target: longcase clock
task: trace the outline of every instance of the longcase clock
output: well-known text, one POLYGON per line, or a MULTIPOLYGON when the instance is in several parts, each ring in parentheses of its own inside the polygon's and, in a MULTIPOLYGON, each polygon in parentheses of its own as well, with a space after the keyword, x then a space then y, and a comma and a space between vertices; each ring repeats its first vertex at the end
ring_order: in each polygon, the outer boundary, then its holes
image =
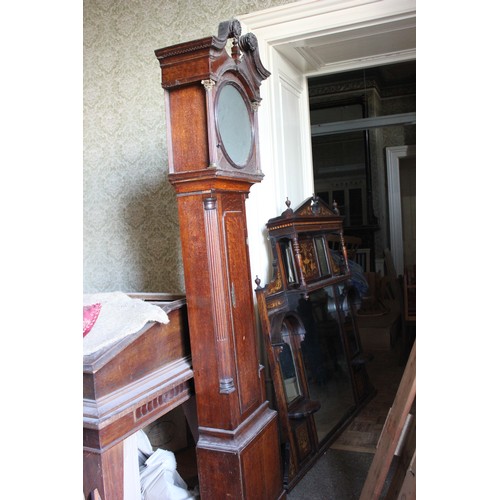
POLYGON ((178 205, 199 429, 197 456, 201 498, 206 499, 230 498, 239 499, 274 499, 283 497, 277 416, 265 399, 263 371, 258 359, 252 284, 250 273, 245 202, 252 185, 263 178, 259 163, 257 110, 261 101, 259 90, 262 81, 270 75, 260 61, 256 37, 250 33, 242 36, 239 21, 231 20, 220 24, 218 35, 163 48, 155 52, 160 64, 167 111, 167 136, 169 179, 176 190, 178 205), (233 40, 227 51, 228 40, 233 40))

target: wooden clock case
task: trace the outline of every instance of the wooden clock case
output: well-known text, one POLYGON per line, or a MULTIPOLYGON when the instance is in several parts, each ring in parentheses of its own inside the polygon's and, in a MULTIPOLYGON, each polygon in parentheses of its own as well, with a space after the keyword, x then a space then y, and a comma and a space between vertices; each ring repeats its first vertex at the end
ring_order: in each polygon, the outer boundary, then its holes
POLYGON ((259 86, 270 74, 261 64, 256 37, 250 33, 242 36, 239 21, 232 20, 220 24, 218 35, 159 49, 155 53, 160 63, 167 113, 167 138, 169 178, 177 193, 191 348, 199 427, 197 452, 201 498, 270 499, 281 498, 284 494, 279 446, 277 413, 271 409, 265 397, 263 368, 258 360, 255 316, 247 239, 245 201, 251 186, 263 178, 259 165, 257 109, 260 101, 259 86), (233 39, 230 54, 226 49, 229 39, 233 39))

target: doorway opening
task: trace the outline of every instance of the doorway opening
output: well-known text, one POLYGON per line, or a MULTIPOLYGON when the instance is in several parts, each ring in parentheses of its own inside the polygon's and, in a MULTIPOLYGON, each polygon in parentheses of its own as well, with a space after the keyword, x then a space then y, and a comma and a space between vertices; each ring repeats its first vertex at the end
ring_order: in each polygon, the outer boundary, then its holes
POLYGON ((360 250, 369 257, 365 271, 383 270, 384 249, 390 248, 393 254, 397 271, 402 275, 405 255, 409 266, 415 259, 415 238, 414 221, 415 193, 415 176, 410 167, 404 168, 404 175, 399 176, 399 158, 413 158, 413 170, 415 163, 416 126, 416 60, 308 78, 314 184, 315 193, 330 205, 335 202, 344 218, 344 233, 361 239, 360 250), (401 199, 400 179, 404 184, 405 194, 401 199), (399 215, 399 220, 394 219, 397 210, 399 215), (396 166, 398 177, 394 178, 396 166))

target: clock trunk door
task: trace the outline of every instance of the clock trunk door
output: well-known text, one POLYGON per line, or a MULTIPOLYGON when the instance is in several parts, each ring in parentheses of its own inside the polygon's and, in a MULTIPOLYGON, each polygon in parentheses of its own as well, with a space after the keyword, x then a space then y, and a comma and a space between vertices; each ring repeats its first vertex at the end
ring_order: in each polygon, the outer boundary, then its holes
POLYGON ((226 253, 231 307, 230 307, 233 332, 234 347, 236 354, 235 359, 237 367, 236 371, 238 380, 240 410, 243 418, 259 405, 260 391, 259 379, 255 376, 259 368, 255 331, 255 320, 253 312, 253 305, 251 284, 246 273, 241 271, 249 267, 246 224, 245 224, 244 195, 237 194, 225 198, 223 206, 223 224, 226 247, 226 253))

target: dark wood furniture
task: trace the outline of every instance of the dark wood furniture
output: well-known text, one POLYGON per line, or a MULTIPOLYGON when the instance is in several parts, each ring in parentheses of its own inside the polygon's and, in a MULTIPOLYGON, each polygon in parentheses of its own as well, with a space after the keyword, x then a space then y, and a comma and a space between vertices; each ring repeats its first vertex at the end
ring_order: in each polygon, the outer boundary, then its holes
POLYGON ((197 454, 201 498, 206 500, 224 498, 269 500, 283 497, 277 416, 265 398, 263 369, 258 360, 255 316, 248 253, 245 202, 252 185, 262 179, 258 153, 258 113, 260 83, 270 75, 260 61, 256 37, 250 33, 242 36, 239 21, 232 20, 220 24, 218 35, 159 49, 155 52, 160 64, 167 111, 167 138, 169 178, 177 193, 186 293, 189 306, 189 322, 199 427, 197 454), (231 55, 226 49, 228 39, 232 39, 231 55))
POLYGON ((311 197, 293 212, 287 199, 287 209, 280 216, 268 221, 267 226, 273 257, 273 280, 263 289, 258 279, 256 292, 262 327, 280 420, 282 451, 284 459, 284 486, 288 491, 295 485, 340 432, 375 392, 366 372, 366 361, 358 334, 352 289, 349 282, 350 274, 348 257, 343 235, 342 219, 335 206, 332 210, 319 198, 311 197), (337 237, 340 243, 337 252, 331 250, 327 244, 332 235, 337 237))
POLYGON ((399 280, 401 284, 403 297, 402 302, 402 307, 403 311, 402 316, 402 331, 401 362, 402 364, 406 363, 413 344, 416 338, 416 266, 406 266, 402 278, 400 275, 399 280))
POLYGON ((103 500, 123 500, 123 440, 189 399, 193 394, 193 372, 191 364, 187 319, 186 300, 182 296, 167 294, 130 294, 134 298, 141 298, 161 307, 168 313, 169 324, 151 322, 139 331, 126 337, 110 346, 83 357, 83 476, 84 498, 88 500, 98 496, 103 500))

